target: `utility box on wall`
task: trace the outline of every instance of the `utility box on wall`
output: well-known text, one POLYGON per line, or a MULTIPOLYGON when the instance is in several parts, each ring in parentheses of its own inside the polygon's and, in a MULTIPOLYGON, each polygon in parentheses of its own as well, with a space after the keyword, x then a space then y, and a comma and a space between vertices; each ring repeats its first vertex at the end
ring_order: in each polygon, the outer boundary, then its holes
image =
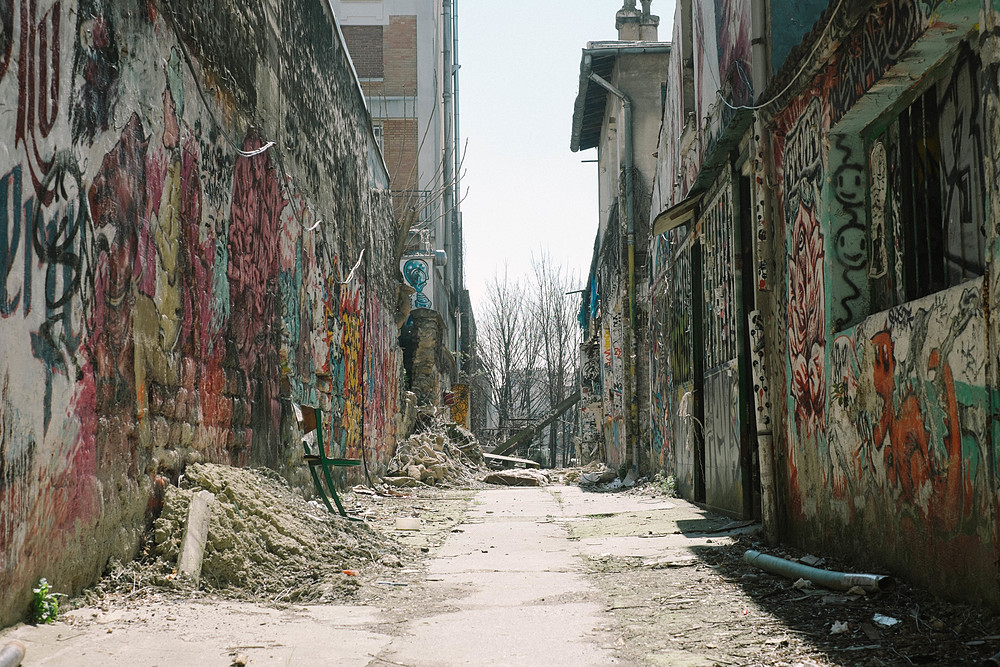
POLYGON ((400 269, 406 283, 412 287, 415 291, 410 297, 412 308, 422 308, 435 309, 433 275, 434 255, 412 255, 401 258, 400 269))

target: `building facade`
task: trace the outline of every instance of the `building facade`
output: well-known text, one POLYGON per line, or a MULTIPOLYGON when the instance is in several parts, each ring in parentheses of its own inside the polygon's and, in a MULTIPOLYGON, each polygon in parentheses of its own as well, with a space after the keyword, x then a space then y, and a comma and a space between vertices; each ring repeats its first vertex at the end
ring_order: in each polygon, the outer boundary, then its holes
POLYGON ((659 467, 676 475, 683 495, 739 516, 762 516, 768 536, 896 572, 945 595, 1000 604, 996 567, 998 487, 996 297, 998 102, 997 8, 989 3, 912 1, 805 3, 761 2, 697 3, 680 1, 674 23, 674 52, 685 56, 671 61, 651 217, 651 428, 659 467))
POLYGON ((406 352, 407 382, 422 404, 441 406, 470 356, 474 330, 464 284, 460 206, 461 152, 458 147, 457 0, 332 0, 357 70, 390 175, 394 209, 401 229, 398 264, 404 280, 413 290, 410 300, 412 312, 404 326, 401 341, 406 352))
POLYGON ((597 149, 599 196, 599 223, 580 317, 584 332, 582 347, 584 429, 579 450, 583 459, 599 458, 616 468, 624 466, 637 472, 642 458, 648 455, 648 401, 641 399, 648 385, 648 337, 646 300, 637 294, 643 284, 648 242, 648 217, 650 190, 655 170, 655 144, 663 106, 663 88, 670 51, 669 44, 656 41, 659 18, 649 13, 648 2, 642 11, 627 3, 615 16, 620 40, 588 43, 582 53, 578 94, 574 107, 571 151, 597 149))

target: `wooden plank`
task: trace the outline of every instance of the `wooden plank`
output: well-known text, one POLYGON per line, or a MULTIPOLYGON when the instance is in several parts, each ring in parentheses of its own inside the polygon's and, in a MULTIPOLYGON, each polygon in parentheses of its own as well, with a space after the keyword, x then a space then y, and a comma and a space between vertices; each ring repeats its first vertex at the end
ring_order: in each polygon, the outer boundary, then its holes
POLYGON ((538 468, 541 466, 536 461, 515 457, 499 455, 488 453, 483 454, 484 459, 487 463, 494 462, 509 466, 524 465, 525 467, 538 468))
POLYGON ((494 449, 493 454, 504 455, 512 451, 519 445, 534 438, 539 431, 556 419, 567 410, 578 402, 580 398, 580 392, 578 391, 559 403, 551 413, 541 421, 536 424, 525 428, 494 449))

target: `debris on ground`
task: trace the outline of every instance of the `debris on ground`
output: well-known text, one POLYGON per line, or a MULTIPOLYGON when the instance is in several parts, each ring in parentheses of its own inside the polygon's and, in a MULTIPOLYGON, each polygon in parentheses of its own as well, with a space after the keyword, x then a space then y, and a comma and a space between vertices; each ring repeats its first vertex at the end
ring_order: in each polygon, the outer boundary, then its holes
MULTIPOLYGON (((835 572, 849 572, 865 564, 840 561, 835 555, 811 554, 788 545, 767 547, 757 532, 719 518, 713 521, 726 532, 684 549, 683 554, 695 560, 685 567, 662 567, 657 564, 681 556, 673 549, 637 556, 608 554, 587 559, 594 583, 608 598, 609 606, 629 643, 623 652, 637 664, 653 664, 663 654, 698 656, 703 660, 691 664, 775 665, 821 667, 882 667, 886 665, 915 665, 1000 664, 989 660, 1000 648, 1000 615, 985 605, 950 602, 898 579, 891 590, 866 590, 858 585, 843 591, 802 588, 789 579, 751 567, 743 557, 747 550, 767 549, 773 555, 793 562, 819 564, 835 572)), ((605 519, 573 523, 573 534, 579 536, 621 525, 624 514, 615 514, 603 528, 591 526, 605 519)), ((618 493, 652 499, 663 495, 653 482, 618 493)), ((683 526, 678 521, 677 529, 692 538, 708 535, 711 525, 694 525, 686 517, 683 526)), ((642 518, 657 512, 669 517, 672 508, 636 512, 635 532, 643 538, 642 518)), ((671 531, 662 529, 649 535, 669 537, 671 531)))
POLYGON ((488 484, 507 486, 546 486, 550 483, 548 475, 542 471, 534 469, 508 469, 506 470, 494 471, 486 475, 482 480, 488 484))
POLYGON ((475 436, 463 427, 452 424, 433 423, 427 430, 414 434, 397 445, 396 452, 387 467, 387 473, 383 480, 387 484, 400 488, 412 488, 424 486, 471 486, 483 469, 483 451, 475 436))
POLYGON ((618 472, 599 461, 594 461, 582 467, 565 468, 553 471, 561 483, 568 485, 578 484, 583 487, 602 485, 612 482, 618 478, 618 472))
POLYGON ((315 503, 303 500, 275 473, 206 463, 189 465, 181 479, 181 487, 167 486, 161 516, 155 521, 151 545, 147 545, 145 557, 128 564, 115 564, 89 594, 98 598, 118 593, 133 596, 160 590, 205 591, 231 598, 275 602, 339 601, 352 595, 359 585, 357 577, 345 575, 345 570, 366 570, 374 574, 398 564, 407 549, 390 537, 363 523, 351 522, 331 514, 315 503), (190 502, 198 491, 207 491, 215 495, 204 551, 200 582, 176 573, 190 502))

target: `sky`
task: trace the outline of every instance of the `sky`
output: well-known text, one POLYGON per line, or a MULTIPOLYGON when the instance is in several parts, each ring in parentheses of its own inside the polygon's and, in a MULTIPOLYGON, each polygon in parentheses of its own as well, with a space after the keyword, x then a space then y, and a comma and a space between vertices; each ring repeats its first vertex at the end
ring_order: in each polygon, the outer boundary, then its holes
MULTIPOLYGON (((476 315, 482 312, 486 283, 506 269, 510 280, 528 280, 531 275, 531 257, 547 251, 554 263, 577 273, 580 288, 584 288, 598 226, 597 165, 580 161, 597 159, 596 149, 575 153, 570 150, 573 106, 578 88, 581 51, 588 41, 616 39, 615 15, 623 0, 459 0, 460 128, 462 143, 468 142, 463 168, 462 201, 466 280, 476 315)), ((669 41, 675 0, 654 0, 651 11, 661 17, 659 39, 669 41)))

